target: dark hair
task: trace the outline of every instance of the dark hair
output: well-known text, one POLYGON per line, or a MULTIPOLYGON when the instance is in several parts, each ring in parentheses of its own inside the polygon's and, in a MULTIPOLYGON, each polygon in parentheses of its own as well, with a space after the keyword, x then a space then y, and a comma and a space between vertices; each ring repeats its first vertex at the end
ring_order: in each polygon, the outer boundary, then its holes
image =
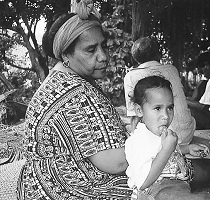
POLYGON ((154 88, 166 88, 170 90, 172 93, 172 86, 170 82, 164 78, 159 76, 151 76, 144 78, 140 80, 139 80, 134 89, 134 94, 132 98, 132 101, 135 103, 139 104, 141 107, 147 100, 146 90, 154 88))
MULTIPOLYGON (((48 56, 55 58, 53 51, 53 41, 56 34, 59 29, 67 20, 76 15, 75 13, 66 13, 59 16, 55 15, 52 20, 47 23, 47 28, 43 36, 42 41, 42 46, 45 53, 48 56)), ((78 38, 76 38, 70 45, 66 50, 65 53, 70 53, 70 54, 74 52, 75 47, 78 38)), ((98 18, 92 14, 90 14, 88 18, 88 20, 97 20, 98 22, 98 18)))
POLYGON ((148 37, 142 37, 140 38, 134 42, 132 49, 132 55, 135 60, 139 63, 143 63, 145 62, 154 60, 159 61, 160 54, 159 50, 159 46, 157 42, 155 40, 148 37))
POLYGON ((55 58, 54 54, 53 53, 53 42, 55 35, 61 26, 69 19, 75 15, 74 13, 69 13, 71 14, 66 13, 59 16, 55 15, 52 20, 47 23, 47 29, 44 34, 42 40, 42 46, 44 51, 46 55, 51 57, 54 58, 55 58))

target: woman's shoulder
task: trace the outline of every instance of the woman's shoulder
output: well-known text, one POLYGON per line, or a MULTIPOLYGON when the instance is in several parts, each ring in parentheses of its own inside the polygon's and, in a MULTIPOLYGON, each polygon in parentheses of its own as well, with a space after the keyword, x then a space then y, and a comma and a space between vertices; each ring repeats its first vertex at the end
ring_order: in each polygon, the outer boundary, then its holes
POLYGON ((40 107, 45 107, 45 109, 49 106, 59 101, 64 98, 67 99, 76 94, 84 92, 84 88, 81 83, 81 82, 78 77, 70 73, 58 71, 54 70, 55 71, 51 71, 44 81, 37 90, 31 100, 29 104, 29 107, 36 107, 39 105, 44 105, 40 107))
POLYGON ((46 86, 53 90, 56 89, 57 91, 62 90, 63 93, 66 90, 71 89, 76 87, 80 87, 80 92, 81 90, 81 89, 85 89, 85 86, 88 84, 87 81, 86 81, 78 75, 74 73, 68 72, 66 72, 55 70, 51 72, 46 79, 46 80, 41 86, 42 88, 46 88, 46 86))

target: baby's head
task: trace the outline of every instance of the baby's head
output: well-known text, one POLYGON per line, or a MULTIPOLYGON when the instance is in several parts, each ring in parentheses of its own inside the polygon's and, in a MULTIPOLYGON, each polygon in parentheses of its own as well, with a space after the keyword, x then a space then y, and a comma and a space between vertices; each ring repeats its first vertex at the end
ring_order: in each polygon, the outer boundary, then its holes
POLYGON ((152 39, 151 39, 148 37, 141 37, 134 42, 132 47, 131 50, 132 57, 134 58, 136 62, 140 63, 140 64, 145 62, 154 60, 159 61, 160 59, 160 55, 158 46, 157 42, 152 39))
POLYGON ((164 128, 168 128, 172 121, 174 113, 174 102, 171 83, 167 80, 159 76, 152 76, 139 80, 134 89, 134 94, 132 98, 133 104, 134 102, 134 107, 136 114, 147 127, 152 132, 157 135, 160 135, 160 131, 164 128))

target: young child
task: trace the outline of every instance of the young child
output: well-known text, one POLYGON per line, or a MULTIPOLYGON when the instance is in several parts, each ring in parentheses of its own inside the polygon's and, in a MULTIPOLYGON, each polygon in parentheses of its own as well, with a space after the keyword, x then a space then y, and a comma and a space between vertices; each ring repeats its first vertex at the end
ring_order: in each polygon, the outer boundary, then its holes
POLYGON ((208 155, 208 148, 199 144, 177 145, 178 139, 177 135, 168 128, 173 119, 174 113, 174 100, 172 91, 172 87, 169 81, 159 76, 152 76, 139 80, 134 89, 134 94, 133 99, 135 112, 139 119, 135 129, 132 134, 127 140, 125 144, 125 154, 129 165, 125 173, 129 176, 128 183, 129 187, 133 189, 132 199, 169 199, 170 193, 172 190, 173 194, 177 192, 176 196, 176 200, 178 200, 179 198, 179 194, 181 194, 180 199, 183 199, 183 195, 192 199, 204 199, 201 194, 198 195, 190 193, 189 183, 193 177, 193 168, 190 161, 183 156, 185 154, 190 154, 193 156, 202 156, 203 154, 208 155), (159 195, 159 192, 166 188, 167 189, 164 197, 159 195), (169 187, 174 188, 170 191, 169 187))

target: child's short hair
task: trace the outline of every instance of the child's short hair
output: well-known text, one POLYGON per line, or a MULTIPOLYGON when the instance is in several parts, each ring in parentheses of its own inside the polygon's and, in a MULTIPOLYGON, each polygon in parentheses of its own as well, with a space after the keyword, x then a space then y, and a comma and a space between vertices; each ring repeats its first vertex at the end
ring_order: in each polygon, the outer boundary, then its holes
POLYGON ((147 100, 146 90, 148 89, 157 88, 166 88, 170 90, 172 93, 172 86, 170 82, 163 77, 157 76, 148 76, 150 77, 146 77, 140 80, 139 80, 134 89, 134 91, 132 99, 133 103, 137 103, 137 104, 142 106, 147 100))

